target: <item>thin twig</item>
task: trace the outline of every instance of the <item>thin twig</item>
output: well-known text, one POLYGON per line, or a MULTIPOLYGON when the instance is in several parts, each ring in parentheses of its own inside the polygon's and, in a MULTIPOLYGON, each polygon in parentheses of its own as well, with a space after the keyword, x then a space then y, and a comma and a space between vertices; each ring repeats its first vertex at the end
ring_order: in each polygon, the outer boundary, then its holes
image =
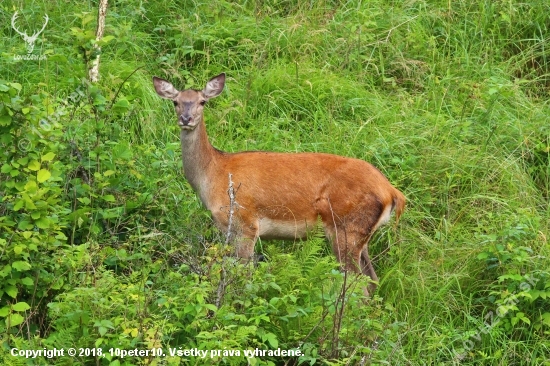
POLYGON ((147 65, 142 65, 134 70, 123 80, 115 94, 110 104, 109 109, 112 108, 112 107, 116 101, 117 98, 122 88, 127 80, 136 72, 140 69, 145 67, 147 65))
POLYGON ((409 22, 413 20, 419 16, 417 15, 413 17, 409 19, 408 19, 401 23, 393 27, 389 30, 386 38, 384 42, 386 42, 387 43, 392 32, 392 31, 409 22))
POLYGON ((233 228, 233 218, 235 211, 236 200, 235 199, 235 191, 233 186, 232 175, 233 174, 229 173, 229 184, 228 193, 230 201, 229 210, 229 214, 228 227, 226 235, 226 239, 225 243, 226 245, 230 243, 231 239, 231 235, 233 228))
MULTIPOLYGON (((228 227, 225 240, 225 245, 229 245, 232 239, 233 223, 233 219, 235 212, 235 208, 237 204, 235 196, 235 190, 233 184, 232 178, 232 174, 229 173, 228 193, 230 202, 229 206, 229 210, 228 227)), ((220 277, 220 280, 218 284, 215 304, 218 309, 220 307, 225 293, 225 289, 228 284, 227 281, 227 273, 225 267, 223 259, 222 262, 220 277)))

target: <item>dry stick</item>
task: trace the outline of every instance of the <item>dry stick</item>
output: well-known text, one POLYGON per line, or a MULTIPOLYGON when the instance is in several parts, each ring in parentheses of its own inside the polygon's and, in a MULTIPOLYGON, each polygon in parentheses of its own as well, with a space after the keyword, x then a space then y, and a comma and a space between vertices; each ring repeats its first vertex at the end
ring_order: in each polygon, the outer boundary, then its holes
POLYGON ((100 0, 99 4, 98 13, 98 21, 96 35, 96 42, 93 47, 94 47, 94 53, 97 53, 97 55, 92 62, 92 66, 89 70, 89 80, 93 83, 99 81, 99 69, 100 53, 101 49, 97 44, 103 37, 104 30, 105 26, 105 22, 106 14, 107 10, 108 0, 100 0))
MULTIPOLYGON (((323 314, 321 318, 318 322, 310 331, 299 343, 303 344, 321 324, 329 313, 328 310, 323 310, 323 314)), ((343 286, 346 287, 340 291, 346 293, 352 288, 351 287, 355 285, 355 283, 359 280, 355 279, 357 280, 351 282, 346 286, 344 283, 343 286)), ((336 309, 337 308, 341 298, 341 296, 339 293, 338 299, 331 305, 334 305, 336 309)))
MULTIPOLYGON (((225 245, 229 245, 232 239, 233 219, 235 211, 235 207, 237 204, 235 196, 235 192, 232 179, 232 175, 233 174, 229 173, 229 184, 228 193, 230 201, 229 210, 229 217, 227 233, 226 234, 225 245)), ((217 308, 219 308, 223 299, 227 282, 226 278, 227 274, 223 262, 222 263, 220 277, 220 279, 217 290, 216 302, 215 304, 217 308)))
MULTIPOLYGON (((331 353, 333 357, 337 357, 338 348, 337 348, 340 329, 341 329, 341 325, 344 314, 345 301, 345 297, 348 289, 346 287, 348 276, 348 272, 349 268, 345 268, 344 275, 344 282, 340 293, 335 303, 335 315, 332 339, 332 348, 331 353)), ((335 242, 338 243, 338 231, 335 218, 330 199, 326 201, 328 201, 335 229, 335 242)), ((344 225, 344 241, 346 245, 346 250, 348 247, 347 233, 345 229, 345 223, 344 225)), ((340 247, 337 244, 338 252, 340 251, 340 247)), ((348 256, 348 253, 344 253, 344 255, 348 256)), ((344 262, 348 259, 345 257, 344 262)))
POLYGON ((333 321, 333 330, 332 345, 331 356, 337 358, 339 351, 339 336, 341 325, 344 316, 345 300, 346 294, 349 288, 350 287, 346 287, 348 278, 348 270, 344 270, 344 281, 342 285, 340 293, 337 298, 335 304, 335 317, 333 321))
POLYGON ((224 266, 222 262, 222 264, 220 276, 220 280, 218 285, 216 298, 215 305, 217 309, 219 309, 221 305, 225 293, 226 281, 226 271, 224 266))
POLYGON ((90 179, 85 168, 83 166, 83 158, 81 153, 78 147, 74 141, 73 139, 70 143, 72 149, 72 153, 77 157, 80 164, 78 168, 80 171, 82 175, 82 177, 84 181, 87 185, 91 185, 92 184, 90 179))
POLYGON ((236 204, 234 187, 233 186, 232 175, 233 174, 229 173, 229 183, 228 194, 230 199, 229 214, 228 229, 226 235, 226 239, 225 243, 226 245, 230 243, 231 239, 231 235, 233 223, 233 220, 235 205, 236 204))

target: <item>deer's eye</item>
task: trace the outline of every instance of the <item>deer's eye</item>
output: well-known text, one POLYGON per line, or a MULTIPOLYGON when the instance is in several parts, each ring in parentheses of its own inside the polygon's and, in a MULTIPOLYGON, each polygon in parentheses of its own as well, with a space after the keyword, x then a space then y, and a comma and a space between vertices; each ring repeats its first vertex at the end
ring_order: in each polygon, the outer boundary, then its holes
POLYGON ((204 106, 206 104, 206 100, 202 100, 200 103, 201 106, 204 106))
POLYGON ((174 100, 173 102, 174 106, 177 106, 178 102, 177 104, 177 101, 174 100))

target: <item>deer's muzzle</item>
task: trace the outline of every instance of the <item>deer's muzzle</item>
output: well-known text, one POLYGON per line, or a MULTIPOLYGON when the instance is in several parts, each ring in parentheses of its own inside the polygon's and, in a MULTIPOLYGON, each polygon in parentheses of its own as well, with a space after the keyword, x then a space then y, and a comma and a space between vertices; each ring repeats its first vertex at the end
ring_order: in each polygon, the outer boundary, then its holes
POLYGON ((194 121, 192 116, 188 115, 183 115, 183 114, 179 116, 178 124, 179 126, 184 129, 191 129, 195 127, 195 124, 192 122, 194 121))

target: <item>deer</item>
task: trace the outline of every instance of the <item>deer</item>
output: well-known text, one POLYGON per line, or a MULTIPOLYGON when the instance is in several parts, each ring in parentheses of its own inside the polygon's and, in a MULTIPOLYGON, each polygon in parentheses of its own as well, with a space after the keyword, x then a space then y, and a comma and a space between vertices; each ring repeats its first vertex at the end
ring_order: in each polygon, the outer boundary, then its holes
POLYGON ((304 239, 320 223, 338 261, 345 271, 369 276, 371 280, 364 292, 367 296, 376 289, 378 278, 368 253, 368 243, 374 233, 380 226, 389 222, 391 213, 395 212, 395 226, 404 210, 407 199, 377 168, 363 160, 324 153, 305 152, 293 153, 258 151, 224 152, 213 147, 209 141, 204 120, 204 107, 207 101, 220 95, 224 89, 226 78, 225 73, 221 73, 208 81, 202 90, 178 90, 170 82, 153 76, 153 83, 157 94, 162 98, 171 100, 175 107, 180 134, 184 175, 204 206, 210 211, 215 225, 223 232, 230 230, 231 219, 239 225, 235 237, 235 255, 245 261, 253 259, 255 242, 259 239, 292 240, 304 239), (231 202, 228 192, 229 183, 233 185, 235 202, 231 202), (229 208, 233 203, 237 208, 228 215, 229 208))

